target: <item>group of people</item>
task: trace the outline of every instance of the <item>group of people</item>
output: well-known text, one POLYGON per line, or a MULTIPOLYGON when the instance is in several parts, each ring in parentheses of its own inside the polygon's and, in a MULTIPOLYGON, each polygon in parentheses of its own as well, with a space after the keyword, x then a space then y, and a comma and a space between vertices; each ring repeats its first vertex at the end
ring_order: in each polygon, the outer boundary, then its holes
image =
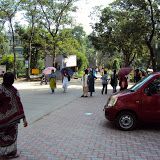
POLYGON ((119 77, 116 73, 116 71, 115 69, 111 75, 111 78, 109 79, 107 75, 107 71, 104 71, 104 75, 103 73, 101 80, 102 78, 102 85, 103 87, 101 92, 103 95, 104 89, 105 87, 105 94, 107 94, 107 87, 109 80, 110 80, 110 83, 113 88, 113 93, 117 92, 117 88, 116 90, 118 83, 119 80, 120 91, 127 89, 128 85, 128 74, 127 76, 123 76, 119 77))
MULTIPOLYGON (((118 79, 119 81, 120 90, 124 90, 127 89, 128 85, 127 77, 126 76, 118 77, 117 73, 116 75, 116 70, 114 70, 112 76, 111 74, 111 78, 112 79, 108 78, 107 71, 104 71, 104 73, 101 78, 102 80, 102 88, 101 92, 103 95, 103 93, 107 94, 107 87, 110 79, 110 83, 113 88, 113 92, 114 94, 117 90, 116 88, 118 84, 118 79)), ((92 96, 92 93, 95 92, 94 83, 95 79, 97 79, 97 78, 94 74, 93 76, 93 72, 94 71, 90 70, 90 73, 86 68, 84 75, 83 73, 82 77, 82 81, 83 93, 81 97, 88 97, 88 92, 90 92, 90 96, 92 96), (89 72, 89 76, 88 73, 88 71, 89 72)))
POLYGON ((82 81, 83 93, 81 97, 88 97, 88 92, 90 92, 90 96, 92 96, 92 93, 95 92, 94 83, 95 79, 97 79, 97 78, 94 74, 95 71, 93 70, 89 70, 89 71, 87 69, 86 69, 84 74, 82 76, 82 81), (88 72, 89 72, 89 76, 88 73, 88 72))
MULTIPOLYGON (((64 88, 63 92, 66 93, 67 92, 67 88, 69 83, 70 78, 69 74, 68 74, 66 69, 64 69, 64 71, 62 75, 62 78, 63 90, 64 88)), ((52 72, 50 75, 50 86, 52 94, 55 92, 56 86, 56 74, 53 69, 52 72)))
MULTIPOLYGON (((113 88, 113 92, 114 94, 117 90, 118 81, 119 81, 120 91, 123 90, 127 89, 128 85, 128 76, 124 76, 118 77, 117 73, 116 75, 116 71, 115 69, 111 75, 111 77, 109 80, 107 73, 107 71, 104 71, 104 73, 101 78, 102 80, 102 88, 101 92, 103 95, 103 93, 107 94, 107 86, 110 80, 110 83, 113 88)), ((83 93, 81 97, 88 97, 88 92, 90 92, 90 96, 92 96, 93 92, 95 92, 94 83, 95 79, 97 79, 96 75, 95 77, 95 73, 96 73, 94 69, 88 68, 90 69, 86 69, 85 72, 82 77, 82 81, 83 93)), ((65 93, 67 92, 67 88, 69 83, 69 78, 70 78, 68 73, 67 72, 65 68, 62 76, 63 92, 65 93)), ((53 94, 56 88, 56 74, 53 69, 52 72, 50 75, 50 85, 51 91, 53 94)), ((134 73, 134 80, 136 84, 141 78, 142 78, 145 76, 143 72, 138 69, 136 69, 134 73)))

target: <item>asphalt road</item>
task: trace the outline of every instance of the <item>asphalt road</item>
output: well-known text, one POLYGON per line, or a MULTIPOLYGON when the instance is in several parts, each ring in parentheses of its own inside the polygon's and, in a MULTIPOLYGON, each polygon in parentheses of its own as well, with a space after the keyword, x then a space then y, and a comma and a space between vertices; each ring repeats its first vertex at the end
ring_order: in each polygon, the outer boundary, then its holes
MULTIPOLYGON (((79 79, 72 79, 70 82, 67 93, 63 93, 62 85, 61 81, 57 82, 57 89, 56 89, 54 94, 51 94, 51 91, 49 85, 40 85, 40 81, 33 81, 29 82, 23 81, 18 81, 14 83, 14 86, 19 90, 21 98, 22 103, 24 108, 25 114, 29 124, 31 124, 40 119, 46 115, 64 106, 69 103, 78 98, 82 95, 82 91, 81 80, 79 79)), ((95 81, 95 86, 96 92, 100 92, 102 87, 101 84, 101 80, 99 79, 95 81)), ((112 86, 108 85, 108 90, 112 90, 112 86)))

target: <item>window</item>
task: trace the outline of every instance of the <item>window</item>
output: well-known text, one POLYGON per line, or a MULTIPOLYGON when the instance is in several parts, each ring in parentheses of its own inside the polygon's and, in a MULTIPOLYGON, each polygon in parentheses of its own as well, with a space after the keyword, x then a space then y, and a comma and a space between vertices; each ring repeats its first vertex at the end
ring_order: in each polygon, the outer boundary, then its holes
POLYGON ((146 93, 155 94, 160 94, 160 77, 157 78, 150 83, 145 89, 145 93, 148 94, 146 93))

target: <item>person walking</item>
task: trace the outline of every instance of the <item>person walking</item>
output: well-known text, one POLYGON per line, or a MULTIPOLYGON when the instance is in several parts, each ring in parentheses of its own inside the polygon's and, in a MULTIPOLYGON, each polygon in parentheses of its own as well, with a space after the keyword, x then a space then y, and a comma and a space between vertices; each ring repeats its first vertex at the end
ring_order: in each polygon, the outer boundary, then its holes
POLYGON ((0 159, 11 159, 19 157, 19 156, 17 153, 17 143, 18 127, 18 123, 19 123, 21 119, 23 119, 24 127, 27 127, 28 124, 27 123, 23 108, 23 106, 21 102, 18 90, 12 86, 14 82, 14 78, 15 78, 14 74, 10 72, 8 72, 4 74, 3 78, 3 82, 4 83, 0 84, 0 159))
POLYGON ((86 73, 82 75, 82 81, 83 93, 81 97, 88 97, 88 71, 86 68, 85 72, 86 73))
POLYGON ((92 68, 93 76, 95 76, 95 72, 96 73, 94 68, 92 68))
POLYGON ((94 84, 94 80, 98 78, 94 76, 93 75, 93 71, 90 71, 90 75, 88 76, 89 84, 89 88, 90 96, 92 96, 92 93, 95 92, 94 84))
POLYGON ((136 76, 135 81, 136 83, 141 79, 139 71, 139 69, 136 69, 136 76))
POLYGON ((45 85, 47 85, 47 81, 46 76, 47 75, 43 74, 41 79, 41 83, 40 84, 42 85, 44 81, 45 85))
POLYGON ((50 86, 52 93, 53 94, 56 88, 56 74, 53 69, 52 72, 50 75, 50 86))
POLYGON ((123 77, 120 77, 119 82, 120 87, 120 91, 123 90, 127 89, 128 85, 128 82, 126 77, 125 76, 121 76, 123 77))
POLYGON ((68 74, 66 69, 64 69, 64 71, 62 75, 62 79, 63 87, 64 91, 62 92, 66 93, 67 91, 67 89, 69 81, 68 78, 69 80, 69 74, 68 74))
POLYGON ((107 71, 104 71, 104 73, 101 78, 102 80, 102 85, 103 87, 101 92, 103 95, 103 93, 105 89, 105 94, 107 94, 107 90, 108 80, 107 71))
POLYGON ((113 92, 114 94, 117 90, 116 89, 118 81, 118 77, 116 73, 116 70, 114 70, 113 74, 111 76, 111 82, 110 83, 113 88, 113 92))

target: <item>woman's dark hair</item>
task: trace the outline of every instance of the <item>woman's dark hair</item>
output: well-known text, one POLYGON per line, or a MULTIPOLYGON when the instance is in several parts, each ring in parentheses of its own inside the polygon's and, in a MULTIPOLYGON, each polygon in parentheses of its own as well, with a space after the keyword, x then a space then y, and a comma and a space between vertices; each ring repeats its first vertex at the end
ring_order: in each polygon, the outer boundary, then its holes
POLYGON ((104 74, 107 74, 107 71, 104 71, 104 74))
POLYGON ((10 72, 8 72, 4 74, 3 79, 3 85, 7 87, 12 86, 13 82, 14 84, 14 80, 15 76, 14 73, 10 72))
POLYGON ((85 73, 86 74, 88 74, 88 70, 86 68, 85 73))

